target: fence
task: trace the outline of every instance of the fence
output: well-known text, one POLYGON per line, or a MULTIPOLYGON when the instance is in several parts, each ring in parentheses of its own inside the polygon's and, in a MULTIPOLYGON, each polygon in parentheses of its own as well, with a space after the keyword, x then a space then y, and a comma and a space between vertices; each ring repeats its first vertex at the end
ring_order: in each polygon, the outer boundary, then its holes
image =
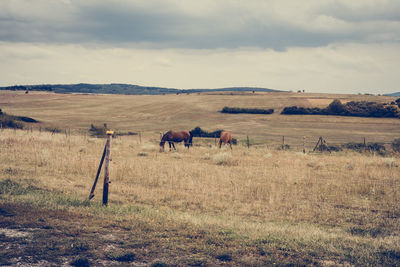
MULTIPOLYGON (((249 148, 254 147, 264 147, 268 149, 288 149, 301 152, 313 151, 317 144, 321 136, 327 145, 339 147, 349 143, 355 143, 367 145, 370 143, 377 143, 383 145, 389 151, 392 147, 392 143, 396 138, 391 135, 381 135, 377 136, 356 134, 349 136, 330 134, 329 136, 313 135, 306 136, 293 134, 293 135, 268 134, 252 136, 251 134, 245 135, 233 135, 233 138, 237 138, 237 145, 245 146, 249 148)), ((116 134, 115 138, 120 139, 128 138, 137 140, 138 144, 142 144, 147 142, 158 143, 162 135, 161 132, 138 131, 136 135, 120 135, 116 134)), ((79 131, 72 131, 68 128, 62 130, 57 128, 42 128, 28 127, 22 130, 20 129, 13 129, 15 130, 24 131, 28 134, 47 132, 51 133, 51 135, 59 134, 63 135, 67 138, 71 136, 71 132, 77 134, 82 134, 85 138, 89 136, 89 132, 79 131)), ((194 137, 193 142, 194 146, 203 144, 218 146, 219 138, 194 137)), ((0 131, 4 130, 5 128, 0 127, 0 131)))

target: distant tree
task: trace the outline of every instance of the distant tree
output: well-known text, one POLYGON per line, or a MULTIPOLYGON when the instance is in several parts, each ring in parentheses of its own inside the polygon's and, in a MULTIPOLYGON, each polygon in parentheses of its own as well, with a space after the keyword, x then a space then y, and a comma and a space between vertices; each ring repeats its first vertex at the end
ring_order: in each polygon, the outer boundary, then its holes
POLYGON ((270 114, 274 113, 274 109, 267 109, 249 108, 245 108, 229 107, 225 107, 219 112, 224 113, 231 113, 236 114, 240 113, 257 114, 270 114))
POLYGON ((398 106, 400 109, 400 99, 399 97, 396 101, 395 99, 395 102, 398 106))
POLYGON ((327 109, 329 113, 336 115, 340 115, 344 113, 345 111, 345 107, 341 102, 340 100, 336 99, 332 102, 330 103, 327 109))

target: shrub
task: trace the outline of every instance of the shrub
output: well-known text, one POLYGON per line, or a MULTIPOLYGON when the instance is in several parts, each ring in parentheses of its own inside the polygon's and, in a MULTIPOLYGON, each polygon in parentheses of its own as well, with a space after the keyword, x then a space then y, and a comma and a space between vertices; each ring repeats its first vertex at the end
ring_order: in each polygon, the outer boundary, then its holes
POLYGON ((79 267, 86 267, 90 266, 89 261, 86 257, 82 258, 79 258, 73 261, 72 261, 70 265, 72 266, 79 267))
POLYGON ((38 121, 32 118, 24 116, 17 116, 11 115, 4 113, 0 108, 0 126, 3 128, 13 128, 22 129, 24 126, 24 122, 33 123, 37 123, 38 121))
POLYGON ((92 124, 91 125, 89 131, 92 136, 100 137, 104 137, 106 136, 107 126, 105 123, 103 127, 99 126, 101 127, 99 127, 92 124))
POLYGON ((332 102, 330 103, 327 109, 330 113, 335 114, 343 114, 345 111, 345 107, 341 102, 340 100, 336 99, 332 102))
POLYGON ((381 117, 400 118, 400 112, 399 108, 395 105, 387 104, 382 104, 374 102, 370 102, 362 101, 358 102, 352 101, 345 104, 342 104, 340 100, 336 99, 325 108, 318 108, 314 107, 312 108, 298 107, 296 106, 286 107, 282 110, 281 114, 288 115, 298 114, 305 115, 328 115, 347 116, 370 117, 381 117))
POLYGON ((199 127, 196 127, 190 131, 191 136, 196 137, 216 138, 219 138, 221 134, 222 131, 223 133, 223 130, 217 130, 212 132, 208 132, 203 130, 199 127))
POLYGON ((396 139, 392 142, 391 146, 392 144, 392 149, 396 152, 400 152, 400 139, 396 139))
POLYGON ((400 109, 400 98, 399 98, 395 100, 395 104, 397 104, 397 105, 400 109))
POLYGON ((56 133, 61 133, 62 131, 60 128, 56 127, 46 127, 45 130, 49 132, 56 133))
POLYGON ((12 128, 21 129, 25 126, 24 125, 21 121, 16 120, 13 116, 9 116, 5 114, 1 115, 0 116, 0 126, 3 128, 12 128))
POLYGON ((230 166, 236 165, 236 162, 232 160, 232 155, 228 153, 224 152, 220 153, 219 153, 215 155, 214 154, 213 160, 215 164, 220 165, 232 165, 230 166))
POLYGON ((221 113, 231 113, 236 114, 240 113, 257 114, 272 114, 274 111, 274 109, 266 109, 250 108, 246 108, 228 107, 224 107, 221 111, 221 113))
POLYGON ((232 261, 232 256, 231 252, 222 252, 217 254, 216 253, 215 258, 221 261, 223 261, 227 262, 232 261))
POLYGON ((277 147, 277 150, 290 150, 290 145, 288 144, 283 144, 285 145, 281 145, 277 147))
POLYGON ((360 152, 366 151, 371 152, 376 152, 381 155, 385 154, 386 150, 385 146, 383 144, 377 143, 369 143, 365 144, 363 143, 359 143, 349 142, 351 143, 343 144, 342 146, 343 148, 353 150, 360 152))
POLYGON ((134 260, 136 256, 134 253, 128 252, 130 253, 126 253, 118 254, 120 253, 114 254, 109 254, 108 257, 111 260, 122 262, 129 262, 134 260))

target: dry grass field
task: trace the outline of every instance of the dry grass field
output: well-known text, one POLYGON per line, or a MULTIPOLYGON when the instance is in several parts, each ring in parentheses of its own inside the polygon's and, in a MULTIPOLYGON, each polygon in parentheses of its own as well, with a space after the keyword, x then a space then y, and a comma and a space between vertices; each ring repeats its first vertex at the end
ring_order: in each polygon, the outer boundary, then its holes
POLYGON ((213 140, 194 139, 194 146, 188 151, 180 144, 175 152, 158 153, 159 132, 171 128, 189 129, 199 126, 208 130, 221 128, 232 131, 240 140, 248 136, 267 143, 281 140, 282 135, 301 140, 303 136, 325 136, 327 140, 346 141, 365 136, 375 141, 389 141, 398 138, 399 120, 345 117, 261 115, 225 115, 217 112, 224 106, 273 108, 277 111, 287 105, 326 105, 339 96, 344 101, 365 99, 387 101, 391 98, 367 96, 340 96, 283 93, 254 95, 107 96, 99 95, 60 95, 45 93, 22 94, 13 92, 0 92, 0 107, 7 113, 29 116, 42 121, 42 127, 48 126, 72 129, 72 135, 35 131, 1 129, 0 137, 0 265, 71 265, 198 266, 232 265, 237 266, 294 265, 347 266, 383 266, 400 264, 400 160, 396 154, 384 157, 371 153, 362 154, 349 151, 333 153, 301 153, 296 150, 284 151, 266 145, 217 149, 213 140), (112 141, 111 183, 108 208, 101 205, 101 181, 93 200, 87 200, 105 143, 105 139, 93 138, 81 133, 92 123, 101 124, 105 122, 114 129, 144 133, 141 144, 137 136, 119 136, 112 141))
POLYGON ((155 96, 145 95, 128 95, 58 94, 42 92, 31 92, 27 95, 23 92, 0 91, 0 107, 9 114, 29 116, 42 121, 41 127, 58 127, 62 129, 69 128, 76 131, 87 131, 91 124, 100 125, 107 123, 111 129, 123 131, 141 132, 146 136, 158 138, 160 132, 165 132, 169 129, 190 130, 197 126, 209 131, 220 129, 231 131, 239 139, 245 139, 247 134, 254 142, 271 144, 280 143, 283 135, 288 143, 294 147, 303 143, 303 136, 307 136, 310 147, 314 145, 320 136, 324 137, 328 143, 362 142, 364 136, 368 142, 388 142, 398 137, 400 130, 400 120, 396 119, 324 116, 279 115, 284 107, 293 105, 310 107, 312 106, 325 107, 334 99, 338 98, 343 102, 360 100, 382 102, 389 102, 397 99, 393 97, 362 95, 303 94, 294 93, 245 93, 203 94, 159 95, 155 96), (224 106, 237 107, 271 108, 275 109, 275 113, 271 115, 233 114, 223 114, 219 112, 224 106))

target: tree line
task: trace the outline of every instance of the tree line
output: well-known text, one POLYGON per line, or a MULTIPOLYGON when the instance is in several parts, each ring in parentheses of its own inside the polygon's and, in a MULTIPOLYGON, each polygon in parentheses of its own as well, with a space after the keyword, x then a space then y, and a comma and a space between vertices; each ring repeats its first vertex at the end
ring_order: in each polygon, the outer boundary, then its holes
MULTIPOLYGON (((338 99, 333 100, 326 108, 313 107, 301 107, 296 106, 284 107, 280 114, 285 115, 324 115, 347 116, 365 117, 388 118, 400 118, 400 98, 390 103, 382 103, 362 101, 352 101, 344 104, 338 99)), ((238 113, 259 114, 270 114, 274 113, 274 109, 247 108, 229 107, 225 107, 219 112, 224 113, 240 114, 238 113)))

